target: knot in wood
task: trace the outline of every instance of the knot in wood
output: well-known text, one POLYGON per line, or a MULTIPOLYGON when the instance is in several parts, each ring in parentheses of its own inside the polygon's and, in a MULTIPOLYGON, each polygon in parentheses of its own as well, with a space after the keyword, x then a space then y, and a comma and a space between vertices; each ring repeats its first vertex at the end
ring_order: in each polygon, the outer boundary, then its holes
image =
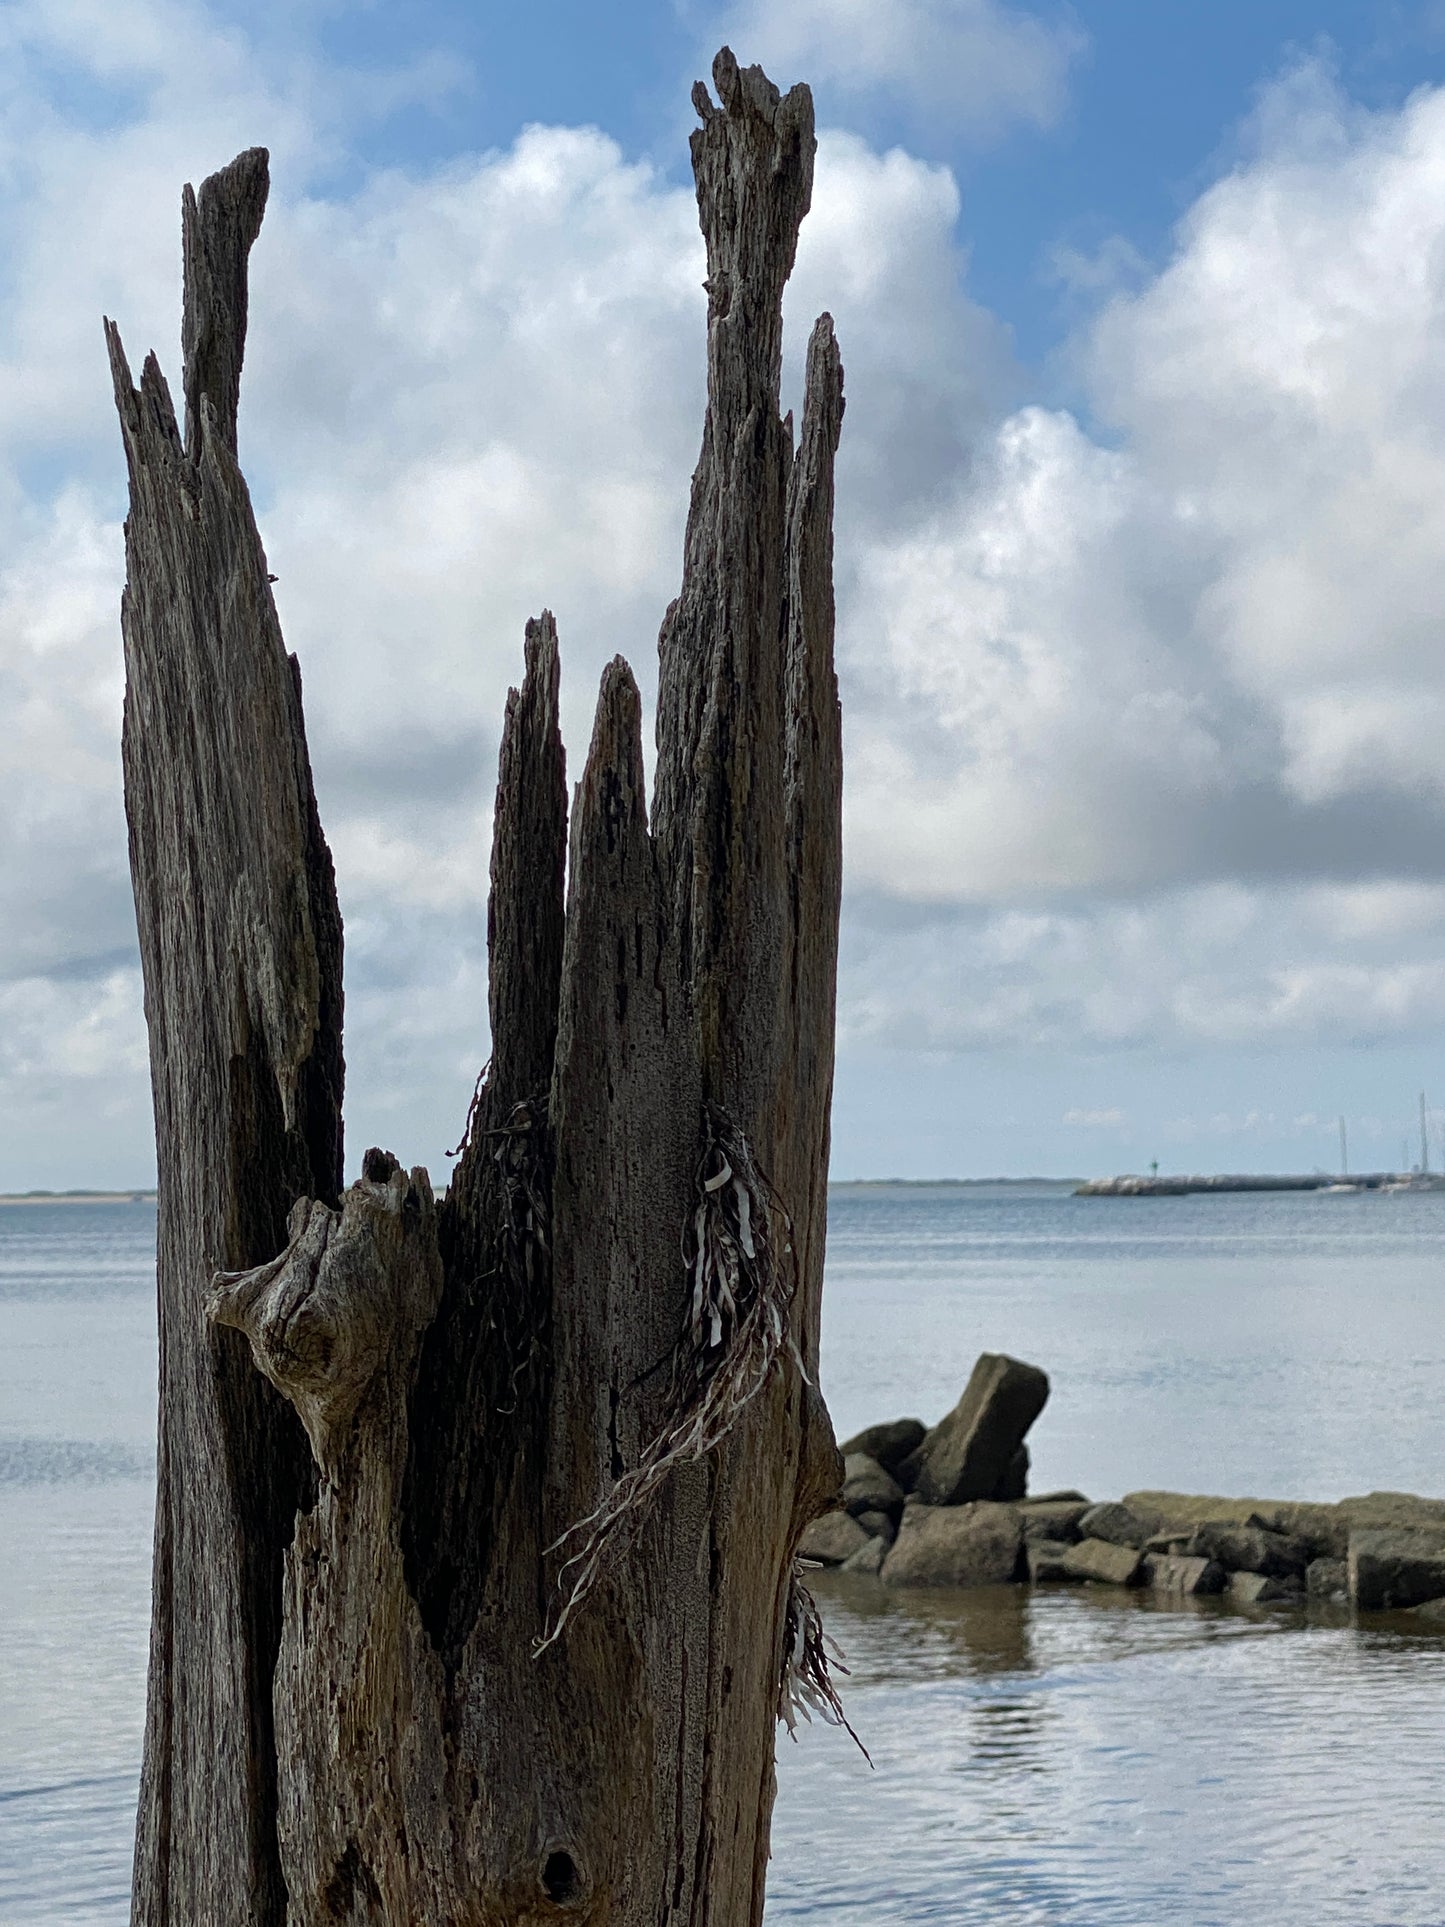
POLYGON ((381 1379, 409 1377, 419 1336, 435 1313, 441 1282, 434 1202, 427 1173, 419 1166, 408 1176, 392 1158, 386 1178, 364 1176, 346 1192, 339 1212, 315 1200, 299 1200, 288 1217, 289 1244, 277 1258, 251 1270, 216 1274, 207 1308, 210 1321, 246 1332, 257 1367, 288 1399, 300 1415, 322 1474, 333 1474, 353 1430, 359 1408, 381 1379))

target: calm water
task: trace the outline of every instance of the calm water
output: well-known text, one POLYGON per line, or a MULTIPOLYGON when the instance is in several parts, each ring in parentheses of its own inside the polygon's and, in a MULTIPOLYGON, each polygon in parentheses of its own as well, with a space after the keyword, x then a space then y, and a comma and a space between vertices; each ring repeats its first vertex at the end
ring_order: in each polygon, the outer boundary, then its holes
MULTIPOLYGON (((1358 1632, 1340 1614, 1303 1623, 1084 1592, 898 1596, 834 1578, 817 1588, 852 1669, 848 1709, 875 1759, 871 1772, 843 1735, 818 1729, 781 1748, 769 1922, 934 1922, 1211 1927, 1251 1919, 1357 1927, 1440 1927, 1445 1921, 1445 1836, 1436 1788, 1445 1747, 1445 1645, 1396 1625, 1358 1632)), ((1392 1485, 1445 1495, 1445 1196, 1077 1200, 1055 1193, 885 1189, 839 1193, 832 1212, 823 1376, 840 1434, 879 1417, 935 1417, 954 1400, 979 1349, 1007 1349, 1047 1367, 1055 1391, 1032 1436, 1035 1488, 1073 1483, 1102 1498, 1145 1483, 1266 1496, 1330 1497, 1392 1485)), ((145 1664, 154 1386, 151 1207, 0 1207, 0 1922, 124 1922, 145 1664)))

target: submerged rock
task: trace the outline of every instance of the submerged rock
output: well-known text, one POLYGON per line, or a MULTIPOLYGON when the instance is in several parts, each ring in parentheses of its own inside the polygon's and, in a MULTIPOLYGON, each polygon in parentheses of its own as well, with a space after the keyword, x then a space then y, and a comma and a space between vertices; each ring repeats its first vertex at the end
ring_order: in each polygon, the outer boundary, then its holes
POLYGON ((1010 1582, 1019 1571, 1022 1541, 1021 1517, 1016 1507, 987 1500, 946 1507, 911 1502, 904 1510, 896 1540, 883 1565, 881 1578, 889 1585, 971 1587, 1010 1582))
POLYGON ((926 1505, 947 1506, 989 1499, 1009 1480, 1025 1435, 1048 1399, 1048 1376, 1040 1369, 1001 1354, 984 1354, 976 1362, 964 1393, 955 1408, 931 1430, 900 1468, 901 1483, 912 1485, 926 1505))

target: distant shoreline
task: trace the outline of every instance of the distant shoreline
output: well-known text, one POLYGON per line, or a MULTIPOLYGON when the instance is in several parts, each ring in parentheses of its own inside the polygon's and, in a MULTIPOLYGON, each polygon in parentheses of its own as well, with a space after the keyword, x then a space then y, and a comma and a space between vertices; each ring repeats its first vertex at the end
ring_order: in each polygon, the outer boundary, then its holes
POLYGON ((0 1206, 71 1205, 153 1203, 157 1202, 157 1193, 153 1188, 116 1191, 68 1190, 59 1192, 38 1190, 17 1194, 0 1194, 0 1206))
POLYGON ((866 1178, 847 1180, 829 1179, 829 1191, 852 1190, 880 1190, 1044 1187, 1059 1188, 1076 1186, 1085 1181, 1075 1177, 1028 1176, 1023 1177, 951 1178, 866 1178))

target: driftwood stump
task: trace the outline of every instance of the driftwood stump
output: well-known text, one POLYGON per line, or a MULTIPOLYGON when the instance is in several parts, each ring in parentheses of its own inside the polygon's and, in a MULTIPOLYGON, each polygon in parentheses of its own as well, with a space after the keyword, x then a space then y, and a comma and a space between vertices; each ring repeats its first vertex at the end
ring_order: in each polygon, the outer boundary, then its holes
POLYGON ((184 198, 184 435, 154 356, 134 387, 117 331, 106 323, 129 473, 124 770, 151 1048, 160 1180, 160 1421, 152 1647, 132 1916, 149 1927, 269 1923, 757 1922, 761 1916, 780 1704, 827 1695, 792 1558, 800 1531, 837 1489, 837 1449, 814 1380, 824 1239, 840 858, 840 732, 832 653, 832 475, 843 405, 840 359, 826 315, 810 340, 801 436, 778 416, 782 294, 809 199, 815 142, 808 89, 785 95, 723 50, 691 144, 708 259, 708 403, 679 593, 661 627, 656 790, 648 820, 638 691, 624 661, 608 666, 569 827, 552 618, 528 624, 524 682, 508 701, 500 763, 488 926, 491 1049, 447 1196, 379 1150, 343 1192, 341 921, 312 786, 296 663, 285 652, 235 440, 248 260, 268 194, 267 154, 253 149, 184 198))

